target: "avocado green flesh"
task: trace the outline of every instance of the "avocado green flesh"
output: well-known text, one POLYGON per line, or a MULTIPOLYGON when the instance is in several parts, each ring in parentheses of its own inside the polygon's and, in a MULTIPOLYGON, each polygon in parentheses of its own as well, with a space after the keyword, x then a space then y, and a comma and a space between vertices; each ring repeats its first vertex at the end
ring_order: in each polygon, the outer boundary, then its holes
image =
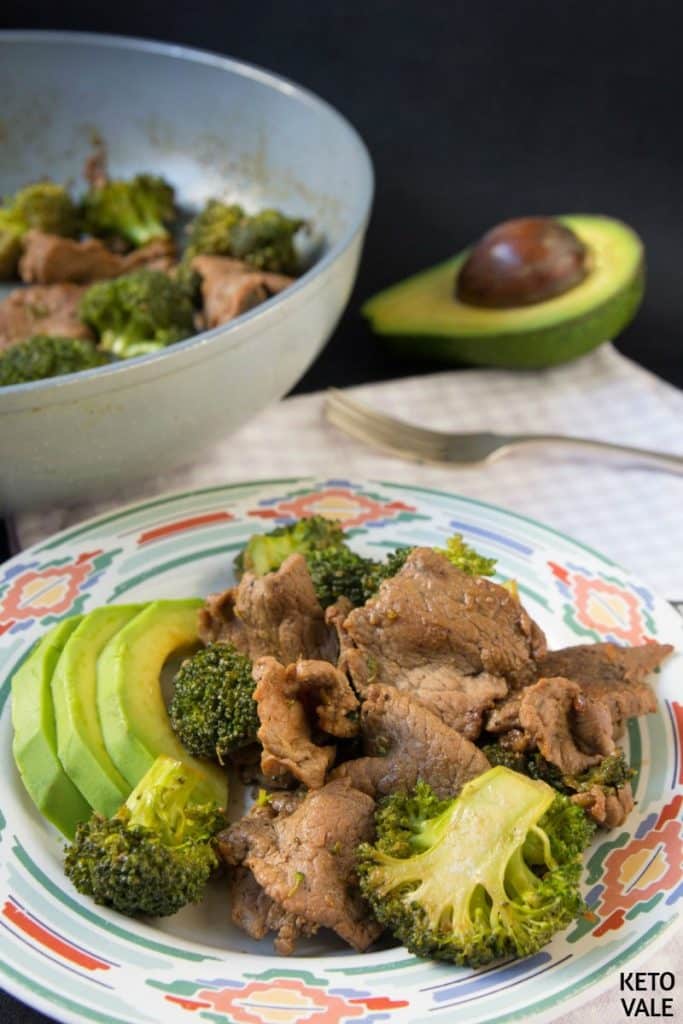
POLYGON ((488 309, 469 305, 455 298, 455 283, 458 271, 469 255, 469 251, 393 286, 370 299, 362 309, 376 333, 389 336, 389 344, 407 354, 452 361, 504 367, 535 368, 554 365, 579 356, 604 341, 613 338, 633 319, 644 292, 643 246, 638 236, 627 225, 609 218, 579 215, 557 218, 573 230, 589 249, 589 273, 581 283, 551 300, 511 309, 488 309))
POLYGON ((161 675, 164 664, 170 656, 198 642, 197 622, 201 599, 155 601, 144 608, 110 640, 99 658, 97 669, 97 706, 107 752, 131 788, 136 784, 159 755, 164 754, 190 765, 205 776, 210 794, 220 806, 225 806, 227 797, 227 778, 218 766, 193 758, 180 743, 170 724, 161 688, 161 675))
POLYGON ((51 679, 67 641, 83 619, 79 616, 62 621, 40 640, 12 678, 13 755, 23 782, 31 798, 43 815, 68 838, 73 838, 77 824, 90 816, 91 808, 66 773, 58 756, 55 716, 51 690, 51 679))
POLYGON ((140 605, 118 606, 111 605, 95 609, 86 615, 67 642, 52 677, 51 688, 56 718, 58 754, 67 774, 93 809, 108 817, 115 813, 129 794, 131 787, 116 767, 107 753, 97 712, 96 691, 98 658, 108 642, 139 610, 140 605))

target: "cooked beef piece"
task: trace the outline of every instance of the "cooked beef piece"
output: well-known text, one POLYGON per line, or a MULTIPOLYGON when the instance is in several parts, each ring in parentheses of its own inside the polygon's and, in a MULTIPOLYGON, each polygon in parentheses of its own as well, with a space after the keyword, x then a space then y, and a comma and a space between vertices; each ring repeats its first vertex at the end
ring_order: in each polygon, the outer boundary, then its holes
POLYGON ((93 338, 91 331, 78 317, 78 304, 86 288, 73 284, 59 284, 21 288, 12 291, 0 304, 0 350, 18 342, 39 334, 80 338, 93 338))
POLYGON ((355 650, 353 642, 343 628, 343 624, 349 614, 353 608, 351 601, 347 598, 342 596, 338 598, 336 602, 325 609, 325 621, 334 630, 337 637, 339 652, 342 659, 346 651, 351 651, 355 650))
POLYGON ((651 643, 633 647, 622 647, 609 642, 589 645, 580 645, 550 652, 539 660, 539 672, 546 676, 561 676, 578 682, 586 695, 603 702, 609 709, 613 723, 613 735, 616 740, 622 735, 628 718, 655 712, 657 708, 657 701, 654 692, 645 680, 673 650, 672 645, 651 643))
POLYGON ((607 829, 615 828, 621 826, 634 806, 633 796, 630 781, 623 786, 610 790, 599 786, 595 786, 585 792, 575 794, 570 800, 584 808, 597 824, 607 829))
POLYGON ((296 698, 315 714, 319 728, 329 735, 341 738, 351 738, 359 733, 359 712, 360 704, 350 685, 348 678, 329 662, 311 659, 307 660, 300 659, 295 664, 288 666, 287 673, 296 689, 296 698))
POLYGON ((261 769, 265 776, 277 778, 290 773, 311 789, 323 786, 326 774, 334 761, 336 749, 333 745, 320 746, 313 742, 311 716, 317 715, 318 725, 326 732, 339 736, 352 736, 358 731, 358 723, 348 717, 357 711, 358 702, 345 677, 329 663, 318 661, 297 661, 286 668, 270 656, 255 661, 253 672, 257 683, 254 693, 260 722, 258 738, 262 745, 261 769))
MULTIPOLYGON (((626 719, 655 711, 657 706, 655 695, 645 678, 657 668, 673 649, 670 645, 651 643, 634 647, 624 647, 609 643, 597 643, 590 645, 579 645, 548 652, 537 659, 539 678, 563 677, 578 683, 585 695, 603 703, 609 711, 613 725, 613 738, 618 739, 623 733, 626 719)), ((505 745, 514 740, 512 733, 520 731, 519 710, 522 692, 514 692, 493 708, 486 718, 485 726, 488 732, 505 735, 505 745)))
POLYGON ((206 319, 209 328, 226 322, 260 304, 292 284, 294 279, 283 275, 256 270, 241 261, 219 256, 202 255, 193 258, 192 265, 202 278, 201 288, 206 319))
POLYGON ((479 748, 447 725, 435 714, 409 694, 390 687, 374 684, 368 688, 361 710, 361 728, 366 756, 343 764, 335 770, 333 778, 348 778, 353 786, 373 796, 412 789, 419 780, 427 782, 440 797, 456 795, 466 782, 490 768, 488 760, 479 748))
MULTIPOLYGON (((380 935, 381 927, 372 918, 359 892, 356 874, 356 849, 360 842, 372 840, 374 832, 374 800, 353 788, 344 780, 338 780, 308 794, 292 809, 274 806, 274 800, 263 807, 256 807, 244 818, 219 836, 219 850, 228 863, 248 868, 258 884, 288 917, 311 933, 321 927, 329 927, 360 952, 365 949, 380 935)), ((263 905, 250 915, 240 910, 242 918, 263 927, 263 905)), ((291 952, 293 937, 285 935, 278 951, 291 952)))
POLYGON ((275 942, 276 951, 282 955, 291 955, 295 950, 296 942, 301 935, 312 935, 317 929, 316 925, 311 926, 302 918, 287 912, 267 895, 248 868, 238 867, 233 870, 230 888, 231 913, 232 921, 254 939, 260 940, 273 930, 278 933, 275 942))
POLYGON ((61 282, 86 283, 112 278, 141 268, 168 270, 173 265, 174 245, 170 239, 157 239, 126 255, 119 255, 109 250, 100 240, 92 238, 79 241, 33 230, 28 232, 23 241, 23 253, 19 265, 20 276, 26 283, 43 284, 52 284, 61 282))
POLYGON ((487 731, 496 734, 504 734, 512 730, 519 729, 519 710, 523 691, 514 691, 493 707, 485 719, 485 726, 487 731))
POLYGON ((349 672, 361 696, 371 683, 378 682, 412 693, 447 723, 472 739, 480 733, 483 713, 508 694, 508 686, 518 686, 535 678, 535 658, 546 651, 544 637, 517 601, 505 589, 483 578, 474 578, 462 572, 432 549, 420 548, 413 551, 398 574, 382 584, 377 596, 349 614, 342 624, 342 667, 349 672))
POLYGON ((519 715, 521 725, 545 759, 558 767, 563 774, 575 775, 598 763, 606 756, 614 752, 610 715, 605 705, 585 695, 578 684, 562 677, 543 679, 523 691, 519 715))
POLYGON ((337 643, 333 632, 325 623, 323 611, 317 599, 305 560, 300 554, 293 554, 286 559, 278 571, 260 577, 248 572, 244 574, 238 586, 222 593, 209 596, 199 618, 199 633, 203 642, 229 642, 255 660, 263 656, 272 656, 287 666, 301 657, 335 662, 337 657, 337 643))

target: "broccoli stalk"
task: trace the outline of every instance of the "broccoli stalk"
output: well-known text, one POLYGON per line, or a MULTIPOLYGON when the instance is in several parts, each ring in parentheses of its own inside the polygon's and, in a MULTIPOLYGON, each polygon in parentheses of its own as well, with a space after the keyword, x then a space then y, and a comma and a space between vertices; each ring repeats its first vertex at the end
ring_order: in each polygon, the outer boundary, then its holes
POLYGON ((223 203, 217 200, 210 200, 190 225, 187 259, 202 254, 230 256, 245 261, 257 269, 295 276, 299 270, 299 259, 294 244, 294 235, 305 224, 302 220, 288 217, 276 210, 266 209, 252 215, 246 213, 240 205, 223 203))
POLYGON ((97 350, 91 341, 58 336, 37 335, 12 345, 0 353, 0 387, 8 386, 71 373, 99 366, 109 361, 105 354, 97 350))
POLYGON ((112 180, 103 182, 90 189, 83 200, 83 212, 85 228, 89 233, 106 238, 121 238, 135 247, 141 247, 154 239, 170 237, 166 226, 175 219, 174 188, 162 178, 151 174, 139 174, 130 180, 112 180))
POLYGON ((126 915, 144 914, 162 916, 174 914, 186 904, 198 902, 202 897, 205 885, 219 861, 213 847, 213 836, 226 823, 223 814, 213 801, 198 803, 203 794, 204 777, 180 762, 162 755, 158 757, 113 818, 106 818, 96 813, 78 826, 73 843, 65 849, 65 873, 80 892, 93 898, 97 903, 111 907, 126 915))
POLYGON ((250 659, 228 644, 212 644, 200 650, 182 664, 175 678, 173 695, 169 709, 170 721, 180 740, 193 755, 223 762, 223 758, 232 752, 255 741, 259 723, 256 703, 253 698, 254 682, 250 659))
POLYGON ((65 187, 46 181, 27 186, 19 191, 0 206, 0 278, 6 279, 15 275, 22 247, 23 236, 31 229, 37 229, 46 233, 73 237, 77 232, 79 224, 78 211, 65 187))
POLYGON ((545 784, 498 765, 470 782, 455 799, 438 801, 427 785, 420 783, 412 796, 397 794, 389 797, 377 816, 378 838, 376 845, 363 844, 359 849, 360 886, 376 916, 413 953, 475 966, 503 956, 525 956, 537 951, 585 909, 579 888, 581 854, 594 832, 582 810, 545 784))
POLYGON ((194 331, 192 302, 185 289, 161 271, 143 269, 111 280, 100 281, 90 287, 81 299, 79 313, 81 319, 92 327, 99 336, 100 348, 122 358, 129 358, 154 352, 190 336, 194 331))

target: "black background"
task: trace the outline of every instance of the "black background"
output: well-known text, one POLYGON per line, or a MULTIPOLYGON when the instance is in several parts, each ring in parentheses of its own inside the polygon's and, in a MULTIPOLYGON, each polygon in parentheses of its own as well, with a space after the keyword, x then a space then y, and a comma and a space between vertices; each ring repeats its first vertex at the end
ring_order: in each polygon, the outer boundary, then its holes
MULTIPOLYGON (((639 315, 617 343, 622 352, 682 387, 681 328, 683 321, 683 56, 676 2, 493 0, 441 3, 375 0, 353 3, 300 0, 276 3, 137 0, 112 3, 5 1, 0 12, 2 28, 81 29, 158 38, 223 52, 279 72, 310 88, 338 107, 363 134, 376 167, 377 193, 363 264, 349 309, 330 344, 298 386, 299 391, 433 370, 435 366, 397 361, 377 346, 357 314, 360 300, 387 284, 453 253, 501 219, 529 213, 596 212, 624 218, 645 238, 649 272, 647 296, 639 315)), ((16 1024, 47 1019, 0 994, 0 1023, 16 1024)))

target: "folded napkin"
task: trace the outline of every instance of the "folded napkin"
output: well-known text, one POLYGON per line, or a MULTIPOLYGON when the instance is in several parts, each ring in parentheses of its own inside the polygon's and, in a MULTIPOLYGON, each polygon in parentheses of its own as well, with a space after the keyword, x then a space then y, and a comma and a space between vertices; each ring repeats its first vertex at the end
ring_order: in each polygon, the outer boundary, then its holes
MULTIPOLYGON (((521 451, 492 464, 464 467, 419 465, 380 453, 344 436, 325 421, 323 393, 289 398, 265 410, 235 434, 211 448, 202 448, 194 464, 120 492, 114 501, 22 515, 15 523, 16 542, 23 548, 57 530, 111 507, 164 492, 257 478, 337 474, 412 483, 442 489, 497 504, 536 519, 600 551, 633 572, 670 600, 683 600, 683 475, 627 466, 600 455, 580 456, 553 447, 521 451)), ((683 394, 619 354, 610 344, 571 364, 543 371, 464 370, 395 380, 350 389, 349 393, 383 411, 437 429, 568 433, 683 454, 683 394)))

